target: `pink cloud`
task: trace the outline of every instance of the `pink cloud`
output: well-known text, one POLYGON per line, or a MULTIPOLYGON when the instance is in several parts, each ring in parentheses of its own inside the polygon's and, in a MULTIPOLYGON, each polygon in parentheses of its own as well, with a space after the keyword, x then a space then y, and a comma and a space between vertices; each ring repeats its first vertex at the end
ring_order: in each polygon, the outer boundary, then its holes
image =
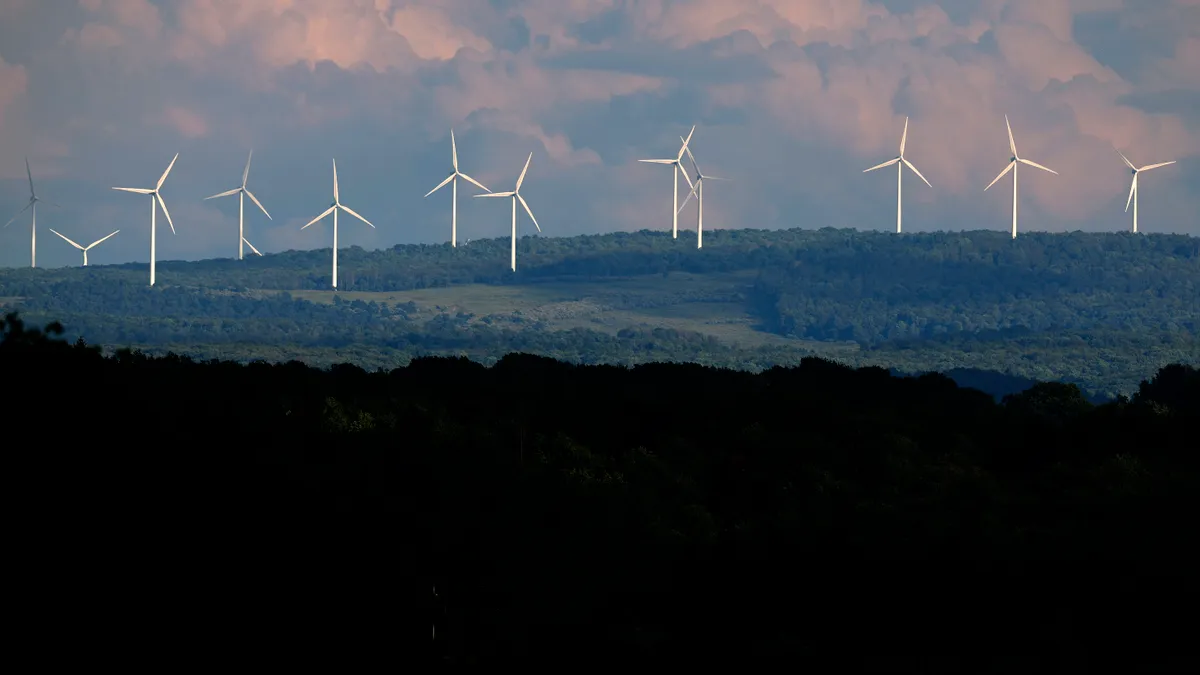
POLYGON ((8 64, 4 59, 0 57, 0 132, 5 131, 5 110, 27 91, 28 76, 24 66, 8 64))
POLYGON ((168 106, 164 112, 166 122, 184 137, 190 139, 205 136, 208 132, 209 126, 205 119, 195 112, 179 106, 168 106))

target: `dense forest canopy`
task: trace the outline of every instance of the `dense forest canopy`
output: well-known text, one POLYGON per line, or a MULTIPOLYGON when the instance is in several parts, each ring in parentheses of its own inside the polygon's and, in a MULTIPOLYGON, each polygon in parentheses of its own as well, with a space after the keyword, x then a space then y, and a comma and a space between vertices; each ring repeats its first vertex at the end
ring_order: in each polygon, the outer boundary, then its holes
POLYGON ((579 366, 525 354, 507 355, 490 368, 464 359, 418 358, 404 368, 371 373, 349 364, 323 370, 296 363, 234 363, 100 350, 35 330, 10 314, 0 344, 0 367, 11 390, 4 413, 37 438, 11 442, 7 456, 16 505, 10 541, 19 579, 37 592, 17 597, 21 631, 40 630, 95 656, 143 645, 203 658, 305 659, 326 648, 341 662, 366 656, 414 666, 422 656, 488 665, 539 664, 826 664, 852 672, 1191 671, 1196 664, 1186 609, 1194 599, 1195 513, 1200 477, 1194 438, 1200 418, 1200 370, 1179 364, 1160 369, 1127 400, 1093 406, 1073 384, 1044 383, 1000 401, 936 375, 900 379, 879 368, 852 369, 817 357, 757 374, 685 364, 579 366))
POLYGON ((990 370, 1030 379, 1070 381, 1099 396, 1133 392, 1138 382, 1169 362, 1200 363, 1200 239, 1186 236, 1115 233, 1024 234, 1014 241, 1001 231, 892 234, 828 229, 817 230, 715 230, 700 250, 663 232, 644 232, 561 238, 524 237, 519 242, 517 273, 506 269, 508 239, 479 240, 455 249, 447 245, 400 246, 371 253, 354 247, 340 252, 341 289, 330 293, 329 250, 293 251, 259 258, 159 263, 159 285, 149 289, 145 264, 55 269, 11 269, 0 272, 0 300, 34 321, 60 320, 69 332, 108 347, 134 346, 159 354, 171 349, 201 357, 291 359, 327 366, 349 359, 366 367, 394 367, 422 354, 465 355, 489 364, 510 351, 526 351, 582 363, 634 364, 655 361, 688 361, 753 370, 798 363, 805 355, 821 355, 854 365, 879 365, 903 371, 990 370), (513 304, 491 303, 485 313, 469 307, 487 289, 504 289, 513 304), (422 292, 460 288, 449 302, 421 307, 422 292), (546 297, 541 313, 515 302, 546 297), (562 304, 571 302, 575 314, 564 319, 562 304), (740 333, 719 325, 745 324, 740 333))

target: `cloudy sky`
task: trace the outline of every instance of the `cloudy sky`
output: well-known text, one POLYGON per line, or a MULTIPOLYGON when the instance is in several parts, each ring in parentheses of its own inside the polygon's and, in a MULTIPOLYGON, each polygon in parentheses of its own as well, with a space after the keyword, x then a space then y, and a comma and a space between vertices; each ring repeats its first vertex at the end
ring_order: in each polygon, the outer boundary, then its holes
MULTIPOLYGON (((1130 178, 1113 145, 1137 164, 1180 160, 1142 179, 1141 230, 1200 233, 1200 0, 240 0, 0 0, 0 219, 20 209, 28 198, 23 157, 29 157, 39 195, 62 205, 39 209, 39 267, 78 263, 78 254, 44 228, 90 242, 119 227, 123 232, 90 255, 95 263, 148 260, 148 207, 143 198, 110 190, 111 186, 150 187, 176 152, 181 155, 163 190, 179 235, 160 230, 160 259, 225 257, 236 254, 236 198, 201 202, 202 197, 238 186, 248 150, 256 150, 249 185, 275 219, 247 211, 248 239, 264 251, 329 247, 329 226, 298 229, 331 201, 331 157, 337 157, 342 200, 379 226, 343 221, 340 245, 373 248, 449 240, 450 190, 421 198, 450 172, 450 127, 455 128, 462 169, 494 190, 510 190, 529 152, 534 158, 523 192, 548 236, 670 227, 671 169, 635 161, 673 155, 691 125, 698 124, 692 147, 704 171, 734 180, 708 186, 705 217, 707 227, 893 229, 895 214, 895 174, 861 170, 895 155, 906 115, 911 117, 906 154, 934 186, 905 176, 906 230, 1008 228, 1011 181, 982 191, 1009 159, 1003 114, 1010 115, 1020 154, 1059 171, 1060 177, 1028 169, 1021 174, 1022 229, 1101 231, 1131 227, 1123 208, 1130 178)), ((509 205, 460 189, 460 238, 506 236, 509 205)), ((0 265, 29 265, 29 220, 24 216, 0 233, 0 265)), ((696 213, 691 206, 680 218, 693 229, 696 213)))

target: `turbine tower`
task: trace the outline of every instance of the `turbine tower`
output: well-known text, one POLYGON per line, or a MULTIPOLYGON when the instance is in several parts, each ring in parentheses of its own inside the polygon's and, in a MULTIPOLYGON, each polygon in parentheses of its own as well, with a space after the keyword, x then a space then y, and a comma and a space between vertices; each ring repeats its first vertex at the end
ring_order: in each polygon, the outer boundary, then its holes
POLYGON ((452 247, 457 247, 457 179, 461 177, 467 181, 490 193, 491 191, 473 178, 460 171, 459 167, 454 133, 451 128, 452 158, 452 173, 444 180, 423 197, 428 197, 449 183, 453 182, 452 189, 452 247))
POLYGON ((1011 154, 1009 162, 1005 169, 985 188, 985 192, 1001 178, 1011 170, 1013 174, 1013 195, 1012 218, 1012 238, 1015 239, 1017 235, 1017 222, 1018 206, 1017 163, 1023 163, 1057 175, 1057 172, 1027 159, 1019 157, 1016 149, 1015 143, 1007 115, 1005 115, 1011 154))
POLYGON ((931 185, 909 160, 904 157, 907 134, 908 118, 906 117, 904 129, 900 143, 898 156, 890 160, 872 167, 863 171, 864 173, 896 164, 898 168, 897 191, 897 233, 902 233, 902 186, 903 168, 906 166, 926 183, 930 187, 931 185))
POLYGON ((246 186, 253 150, 251 150, 244 171, 241 186, 203 199, 208 200, 237 194, 239 198, 239 236, 238 259, 242 261, 244 253, 244 246, 249 246, 253 252, 261 257, 261 253, 244 237, 244 200, 247 195, 269 219, 273 220, 265 208, 246 186))
POLYGON ((333 159, 333 188, 334 200, 328 209, 300 229, 302 230, 320 221, 331 213, 333 214, 333 237, 332 260, 332 287, 336 292, 337 286, 338 226, 338 210, 344 211, 375 229, 374 225, 352 209, 340 203, 336 167, 336 160, 333 159))
POLYGON ((1133 207, 1133 232, 1138 233, 1138 174, 1153 169, 1176 163, 1175 160, 1144 166, 1140 168, 1135 167, 1118 149, 1117 151, 1131 171, 1133 176, 1131 187, 1125 210, 1128 212, 1131 200, 1133 207))
MULTIPOLYGON (((691 151, 687 146, 685 141, 684 149, 693 167, 696 176, 692 190, 685 199, 683 204, 679 208, 680 211, 684 207, 693 195, 697 196, 698 206, 697 235, 697 248, 702 248, 703 202, 703 183, 707 180, 730 180, 728 179, 702 174, 691 151)), ((681 141, 685 140, 681 136, 681 141)))
MULTIPOLYGON (((673 190, 673 219, 672 234, 673 238, 677 238, 678 226, 678 215, 680 208, 678 197, 678 179, 682 166, 681 161, 695 129, 695 124, 689 133, 688 137, 684 141, 682 146, 674 159, 642 159, 637 161, 644 163, 660 164, 673 166, 674 179, 673 190)), ((690 189, 694 187, 685 169, 683 175, 690 189)))
POLYGON ((117 234, 119 230, 115 231, 104 237, 90 244, 86 247, 82 246, 58 232, 50 227, 50 231, 57 235, 68 243, 81 251, 83 255, 83 267, 88 266, 88 250, 117 234))
POLYGON ((508 197, 512 200, 511 243, 510 264, 512 271, 516 272, 517 217, 517 211, 516 207, 518 200, 535 225, 540 234, 540 228, 528 204, 519 193, 530 164, 532 157, 532 151, 517 181, 513 191, 473 195, 477 198, 497 198, 508 197))
POLYGON ((156 184, 156 188, 150 189, 115 187, 111 189, 150 196, 151 209, 150 230, 150 285, 154 286, 156 278, 156 202, 162 209, 174 236, 175 232, 172 221, 164 201, 160 194, 160 190, 178 157, 179 153, 176 154, 156 184))
MULTIPOLYGON (((25 207, 12 217, 9 221, 5 223, 5 228, 19 217, 24 211, 32 209, 31 244, 31 268, 36 268, 36 204, 45 200, 40 199, 35 192, 28 160, 26 157, 27 173, 30 190, 30 197, 25 207)), ((51 202, 45 202, 54 206, 59 206, 51 202)))

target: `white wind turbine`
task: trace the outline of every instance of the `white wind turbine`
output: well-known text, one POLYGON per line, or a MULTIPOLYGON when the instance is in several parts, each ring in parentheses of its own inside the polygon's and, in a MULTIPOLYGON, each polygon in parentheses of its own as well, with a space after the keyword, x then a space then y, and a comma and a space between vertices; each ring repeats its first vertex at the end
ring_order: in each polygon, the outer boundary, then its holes
POLYGON ((1013 196, 1012 219, 1012 238, 1016 239, 1017 231, 1018 198, 1017 185, 1017 163, 1023 163, 1057 175, 1057 172, 1030 160, 1019 157, 1016 149, 1015 143, 1007 115, 1005 115, 1006 124, 1010 146, 1011 156, 1007 166, 985 189, 985 191, 1011 170, 1013 174, 1013 196))
POLYGON ((241 186, 203 199, 208 200, 237 194, 239 198, 239 248, 238 259, 242 261, 244 253, 244 245, 250 247, 253 252, 261 257, 263 255, 244 237, 244 199, 247 195, 269 219, 273 220, 265 208, 246 186, 253 152, 251 149, 244 171, 241 186))
MULTIPOLYGON (((696 175, 692 189, 685 199, 683 204, 679 208, 680 211, 684 207, 693 195, 697 196, 698 204, 697 237, 697 248, 702 248, 703 204, 703 183, 707 180, 722 180, 726 181, 730 179, 707 175, 702 174, 689 147, 688 148, 685 141, 684 150, 688 156, 696 175)), ((681 136, 680 141, 685 140, 681 136)))
POLYGON ((337 290, 338 222, 338 211, 342 210, 355 217, 375 229, 372 223, 350 208, 340 203, 336 167, 336 160, 333 159, 333 185, 334 201, 328 209, 300 229, 302 230, 318 222, 331 213, 333 214, 333 237, 332 260, 332 289, 337 290))
POLYGON ((907 134, 908 118, 906 119, 899 148, 899 155, 895 158, 862 171, 865 173, 895 164, 898 166, 897 199, 897 233, 902 233, 902 186, 903 168, 907 166, 930 187, 931 185, 909 160, 904 157, 907 134))
POLYGON ((519 193, 530 164, 532 157, 532 151, 517 181, 513 191, 473 195, 477 198, 496 198, 509 197, 512 201, 511 244, 510 264, 512 271, 516 272, 517 217, 516 207, 518 200, 535 225, 540 234, 540 228, 528 204, 519 193))
POLYGON ((452 247, 457 247, 457 179, 460 177, 486 191, 490 193, 491 191, 473 178, 460 171, 458 161, 456 146, 453 130, 451 128, 452 158, 452 174, 427 193, 424 197, 428 197, 443 187, 448 183, 453 182, 452 191, 452 247))
MULTIPOLYGON (((11 218, 5 224, 5 228, 26 210, 32 209, 31 248, 31 268, 36 267, 36 203, 45 201, 36 196, 28 160, 26 157, 27 173, 30 189, 30 198, 25 207, 11 218)), ((46 202, 54 206, 59 206, 52 202, 46 202)))
MULTIPOLYGON (((680 208, 678 197, 678 179, 682 166, 681 161, 686 150, 688 142, 694 133, 695 124, 674 159, 642 159, 637 161, 644 163, 660 164, 673 166, 674 171, 673 196, 673 223, 672 232, 673 238, 677 238, 678 226, 678 215, 680 208)), ((684 177, 690 189, 694 187, 686 171, 687 170, 683 170, 684 177)))
POLYGON ((1131 200, 1133 207, 1133 232, 1138 233, 1138 174, 1153 169, 1176 163, 1175 160, 1153 164, 1137 168, 1118 150, 1117 151, 1131 171, 1133 176, 1131 187, 1125 210, 1128 212, 1131 200))
POLYGON ((172 221, 164 201, 159 192, 180 153, 176 154, 156 184, 155 188, 149 189, 115 187, 111 189, 150 196, 151 210, 150 245, 150 286, 154 285, 156 277, 156 202, 162 209, 174 236, 175 232, 172 221))
POLYGON ((83 252, 83 266, 88 266, 88 250, 117 234, 119 230, 115 231, 104 237, 86 246, 82 246, 58 232, 50 227, 50 231, 57 235, 71 245, 83 252))

